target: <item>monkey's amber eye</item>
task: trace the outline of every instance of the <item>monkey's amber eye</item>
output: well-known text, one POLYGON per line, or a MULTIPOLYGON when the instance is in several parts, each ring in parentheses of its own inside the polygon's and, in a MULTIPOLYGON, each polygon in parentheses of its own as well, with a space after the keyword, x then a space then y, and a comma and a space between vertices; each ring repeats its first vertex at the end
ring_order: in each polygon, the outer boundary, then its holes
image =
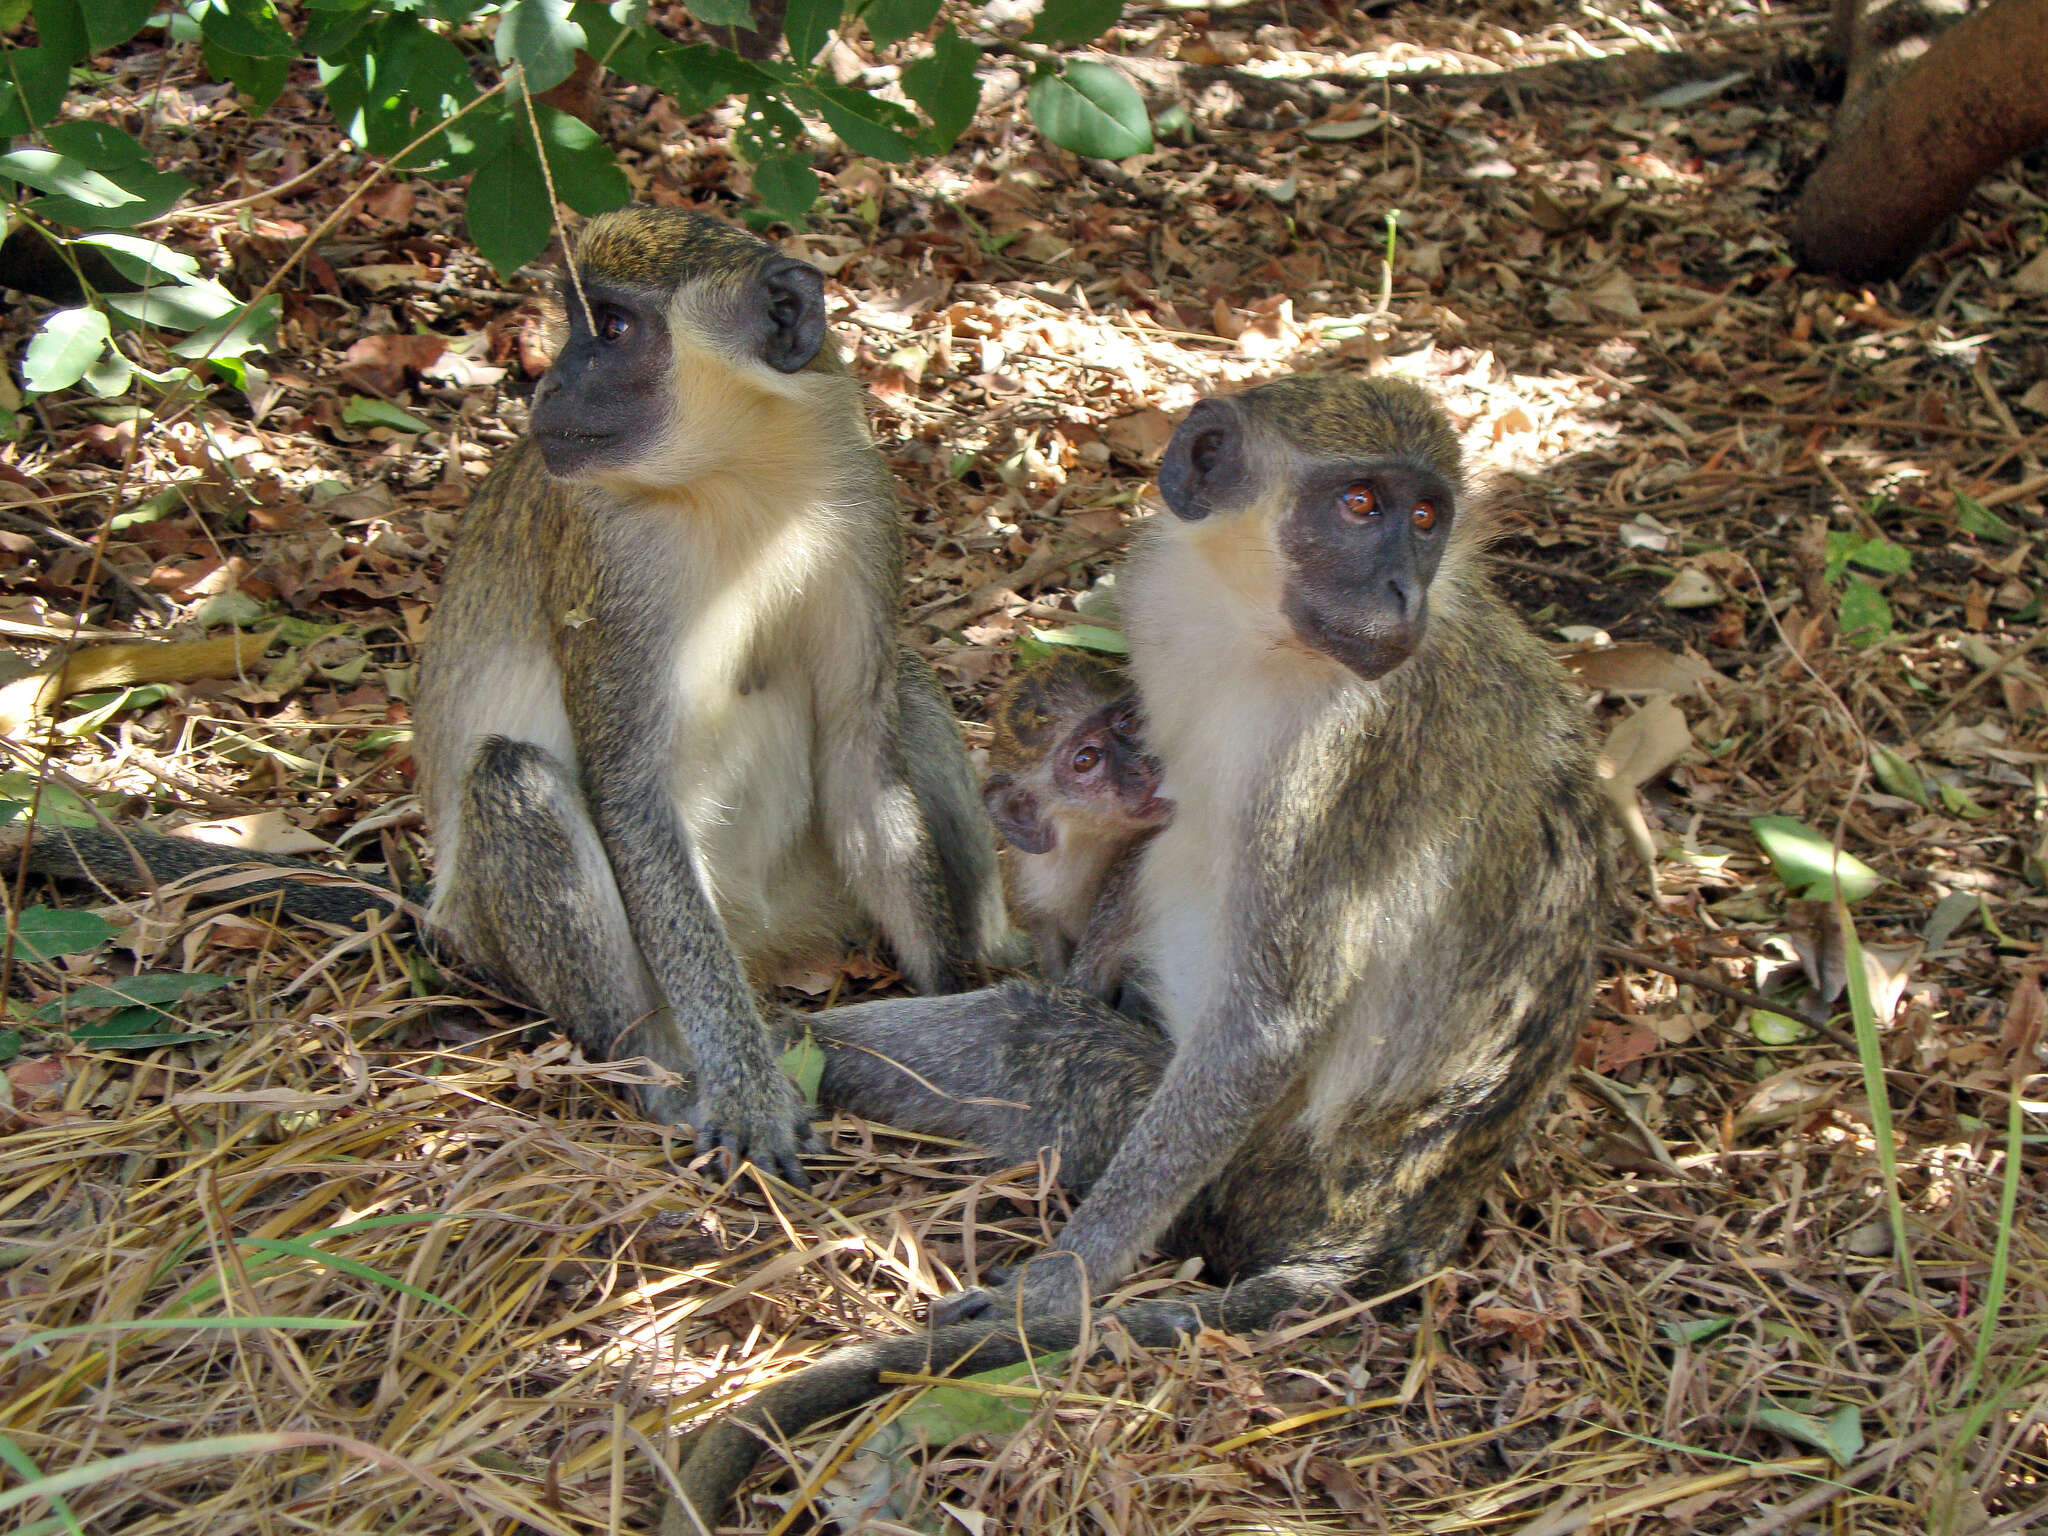
POLYGON ((1427 531, 1433 528, 1438 520, 1438 511, 1434 503, 1425 500, 1417 502, 1411 513, 1413 524, 1418 530, 1427 531))
POLYGON ((620 310, 608 307, 600 307, 596 313, 596 332, 600 339, 609 343, 616 343, 627 335, 631 327, 630 318, 620 310))
POLYGON ((1376 493, 1371 486, 1361 482, 1352 484, 1337 494, 1337 505, 1341 513, 1354 519, 1363 520, 1379 514, 1379 505, 1376 493))
POLYGON ((1087 773, 1093 771, 1101 761, 1102 754, 1099 748, 1089 745, 1081 748, 1074 753, 1071 763, 1073 770, 1080 773, 1087 773))

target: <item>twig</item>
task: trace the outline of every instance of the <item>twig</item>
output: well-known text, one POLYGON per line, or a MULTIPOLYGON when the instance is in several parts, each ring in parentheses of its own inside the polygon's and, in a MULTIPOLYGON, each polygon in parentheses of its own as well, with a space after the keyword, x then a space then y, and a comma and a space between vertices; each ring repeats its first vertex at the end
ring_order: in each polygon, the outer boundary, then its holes
MULTIPOLYGON (((1602 957, 1623 964, 1656 971, 1699 989, 1751 1008, 1781 1014, 1787 1012, 1786 1005, 1757 993, 1722 982, 1708 973, 1663 962, 1637 951, 1609 943, 1602 943, 1598 948, 1602 957)), ((1807 1017, 1803 1022, 1842 1048, 1855 1052, 1854 1040, 1824 1021, 1807 1017)))

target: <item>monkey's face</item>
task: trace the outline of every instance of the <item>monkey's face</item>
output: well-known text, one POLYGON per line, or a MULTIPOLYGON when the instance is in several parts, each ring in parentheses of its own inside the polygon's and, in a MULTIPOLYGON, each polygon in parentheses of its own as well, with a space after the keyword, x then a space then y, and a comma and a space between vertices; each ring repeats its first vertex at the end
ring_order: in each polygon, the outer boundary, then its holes
POLYGON ((550 474, 567 479, 618 478, 670 482, 713 466, 740 445, 723 418, 743 408, 745 395, 775 388, 816 361, 827 337, 822 275, 813 266, 780 254, 752 235, 703 217, 669 210, 629 209, 593 221, 579 245, 579 284, 565 279, 562 288, 568 338, 535 392, 530 426, 550 474))
POLYGON ((1297 379, 1198 404, 1174 434, 1159 476, 1160 491, 1175 516, 1190 523, 1213 517, 1269 517, 1270 543, 1281 557, 1280 614, 1297 641, 1369 681, 1382 677, 1413 655, 1426 633, 1429 590, 1453 534, 1459 512, 1454 459, 1444 464, 1448 428, 1419 391, 1375 381, 1297 379), (1413 421, 1418 396, 1424 408, 1413 421))
POLYGON ((568 337, 533 396, 529 427, 551 476, 573 480, 634 463, 659 442, 667 422, 671 349, 664 307, 652 291, 599 281, 585 273, 581 297, 589 302, 587 310, 573 287, 564 283, 568 337))
POLYGON ((1054 851, 1062 822, 1083 823, 1096 835, 1123 841, 1170 821, 1174 805, 1159 796, 1163 767, 1142 745, 1142 722, 1134 696, 1095 708, 1063 730, 1051 731, 1039 759, 990 776, 983 793, 994 825, 1007 841, 1025 853, 1042 854, 1054 851))
POLYGON ((1105 708, 1088 727, 1077 729, 1054 764, 1054 780, 1079 803, 1096 808, 1100 818, 1134 832, 1165 824, 1171 817, 1173 805, 1158 795, 1164 767, 1143 745, 1143 717, 1134 695, 1105 708))

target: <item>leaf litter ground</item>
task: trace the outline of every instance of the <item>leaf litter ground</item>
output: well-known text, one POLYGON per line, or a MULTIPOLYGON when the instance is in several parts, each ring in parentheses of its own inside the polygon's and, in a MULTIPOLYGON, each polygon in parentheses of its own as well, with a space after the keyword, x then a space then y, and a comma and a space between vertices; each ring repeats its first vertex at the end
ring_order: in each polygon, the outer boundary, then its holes
MULTIPOLYGON (((1628 903, 1571 1080, 1451 1270, 1400 1306, 1362 1298, 1270 1333, 1042 1366, 1035 1389, 890 1403, 801 1447, 797 1473, 757 1481, 738 1528, 1106 1532, 2020 1532, 2043 1520, 2048 1260, 2039 1106, 2010 1109, 2040 1067, 2045 678, 2037 666, 2048 433, 2048 166, 2008 167, 1902 283, 1853 291, 1791 271, 1781 235, 1788 191, 1823 143, 1818 10, 1641 3, 1562 9, 1524 1, 1461 11, 1130 10, 1123 63, 1186 127, 1140 161, 1083 164, 1038 145, 1021 114, 1022 75, 996 55, 982 121, 951 157, 913 172, 826 157, 827 199, 791 246, 822 266, 913 518, 907 607, 970 732, 1019 647, 1113 621, 1113 567, 1174 418, 1201 393, 1305 368, 1383 369, 1440 395, 1503 508, 1500 573, 1528 616, 1582 672, 1610 743, 1628 903), (1751 827, 1763 815, 1816 828, 1882 877, 1854 907, 1881 1038, 1911 1269, 1895 1253, 1831 909, 1786 889, 1751 827), (966 1432, 922 1464, 906 1447, 966 1432)), ((0 1502, 35 1468, 63 1499, 4 1504, 10 1518, 110 1533, 646 1529, 671 1428, 853 1336, 908 1331, 929 1298, 1047 1240, 1064 1209, 1037 1169, 975 1176, 958 1149, 839 1119, 813 1197, 710 1177, 615 1099, 631 1067, 590 1065, 515 1008, 425 966, 402 935, 271 928, 219 887, 44 923, 16 958, 0 1206, 0 1502), (132 981, 138 971, 233 978, 215 991, 132 981)), ((55 399, 0 461, 0 625, 25 670, 85 612, 88 642, 284 620, 265 659, 231 679, 103 693, 17 734, 13 772, 47 771, 48 807, 211 823, 270 848, 320 841, 413 878, 422 844, 404 761, 414 659, 458 512, 542 364, 538 273, 502 283, 473 258, 447 188, 386 184, 284 284, 283 348, 248 393, 157 420, 55 399)), ((301 91, 254 124, 180 52, 136 49, 97 101, 218 199, 166 227, 228 284, 253 289, 367 173, 301 91)), ((597 117, 652 201, 734 208, 729 128, 610 87, 597 117)), ((860 954, 791 979, 783 1000, 807 1008, 892 987, 885 963, 860 954)), ((1188 1282, 1157 1265, 1130 1292, 1188 1282)))

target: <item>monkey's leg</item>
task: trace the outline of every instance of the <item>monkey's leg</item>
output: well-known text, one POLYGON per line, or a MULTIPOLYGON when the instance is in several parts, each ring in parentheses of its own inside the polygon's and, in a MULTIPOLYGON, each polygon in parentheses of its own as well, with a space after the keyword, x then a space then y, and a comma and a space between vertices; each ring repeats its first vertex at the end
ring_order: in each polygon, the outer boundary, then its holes
POLYGON ((1013 928, 1007 914, 994 837, 975 778, 961 746, 957 722, 934 673, 907 648, 899 653, 897 685, 905 769, 936 847, 941 874, 967 960, 998 966, 1023 965, 1030 957, 1022 935, 1013 928))
POLYGON ((824 822, 837 864, 855 897, 894 952, 898 965, 921 993, 958 991, 967 980, 960 922, 949 897, 937 839, 913 782, 895 677, 885 674, 848 688, 841 698, 821 697, 819 775, 824 822))
MULTIPOLYGON (((462 888, 452 904, 485 961, 503 973, 533 1005, 562 1024, 592 1057, 643 1056, 686 1078, 693 1068, 687 1043, 644 967, 608 860, 571 772, 547 751, 531 744, 490 737, 477 751, 464 781, 462 888)), ((685 1084, 667 1084, 638 1090, 647 1117, 666 1122, 689 1121, 692 1107, 685 1084)))
POLYGON ((972 1141, 1004 1164, 1028 1161, 1043 1148, 1058 1148, 1062 1181, 1083 1190, 1098 1176, 1161 1079, 1174 1048, 1164 1035, 1076 992, 1021 981, 950 997, 890 1000, 828 1011, 812 1021, 826 1055, 820 1101, 912 1130, 972 1141))

